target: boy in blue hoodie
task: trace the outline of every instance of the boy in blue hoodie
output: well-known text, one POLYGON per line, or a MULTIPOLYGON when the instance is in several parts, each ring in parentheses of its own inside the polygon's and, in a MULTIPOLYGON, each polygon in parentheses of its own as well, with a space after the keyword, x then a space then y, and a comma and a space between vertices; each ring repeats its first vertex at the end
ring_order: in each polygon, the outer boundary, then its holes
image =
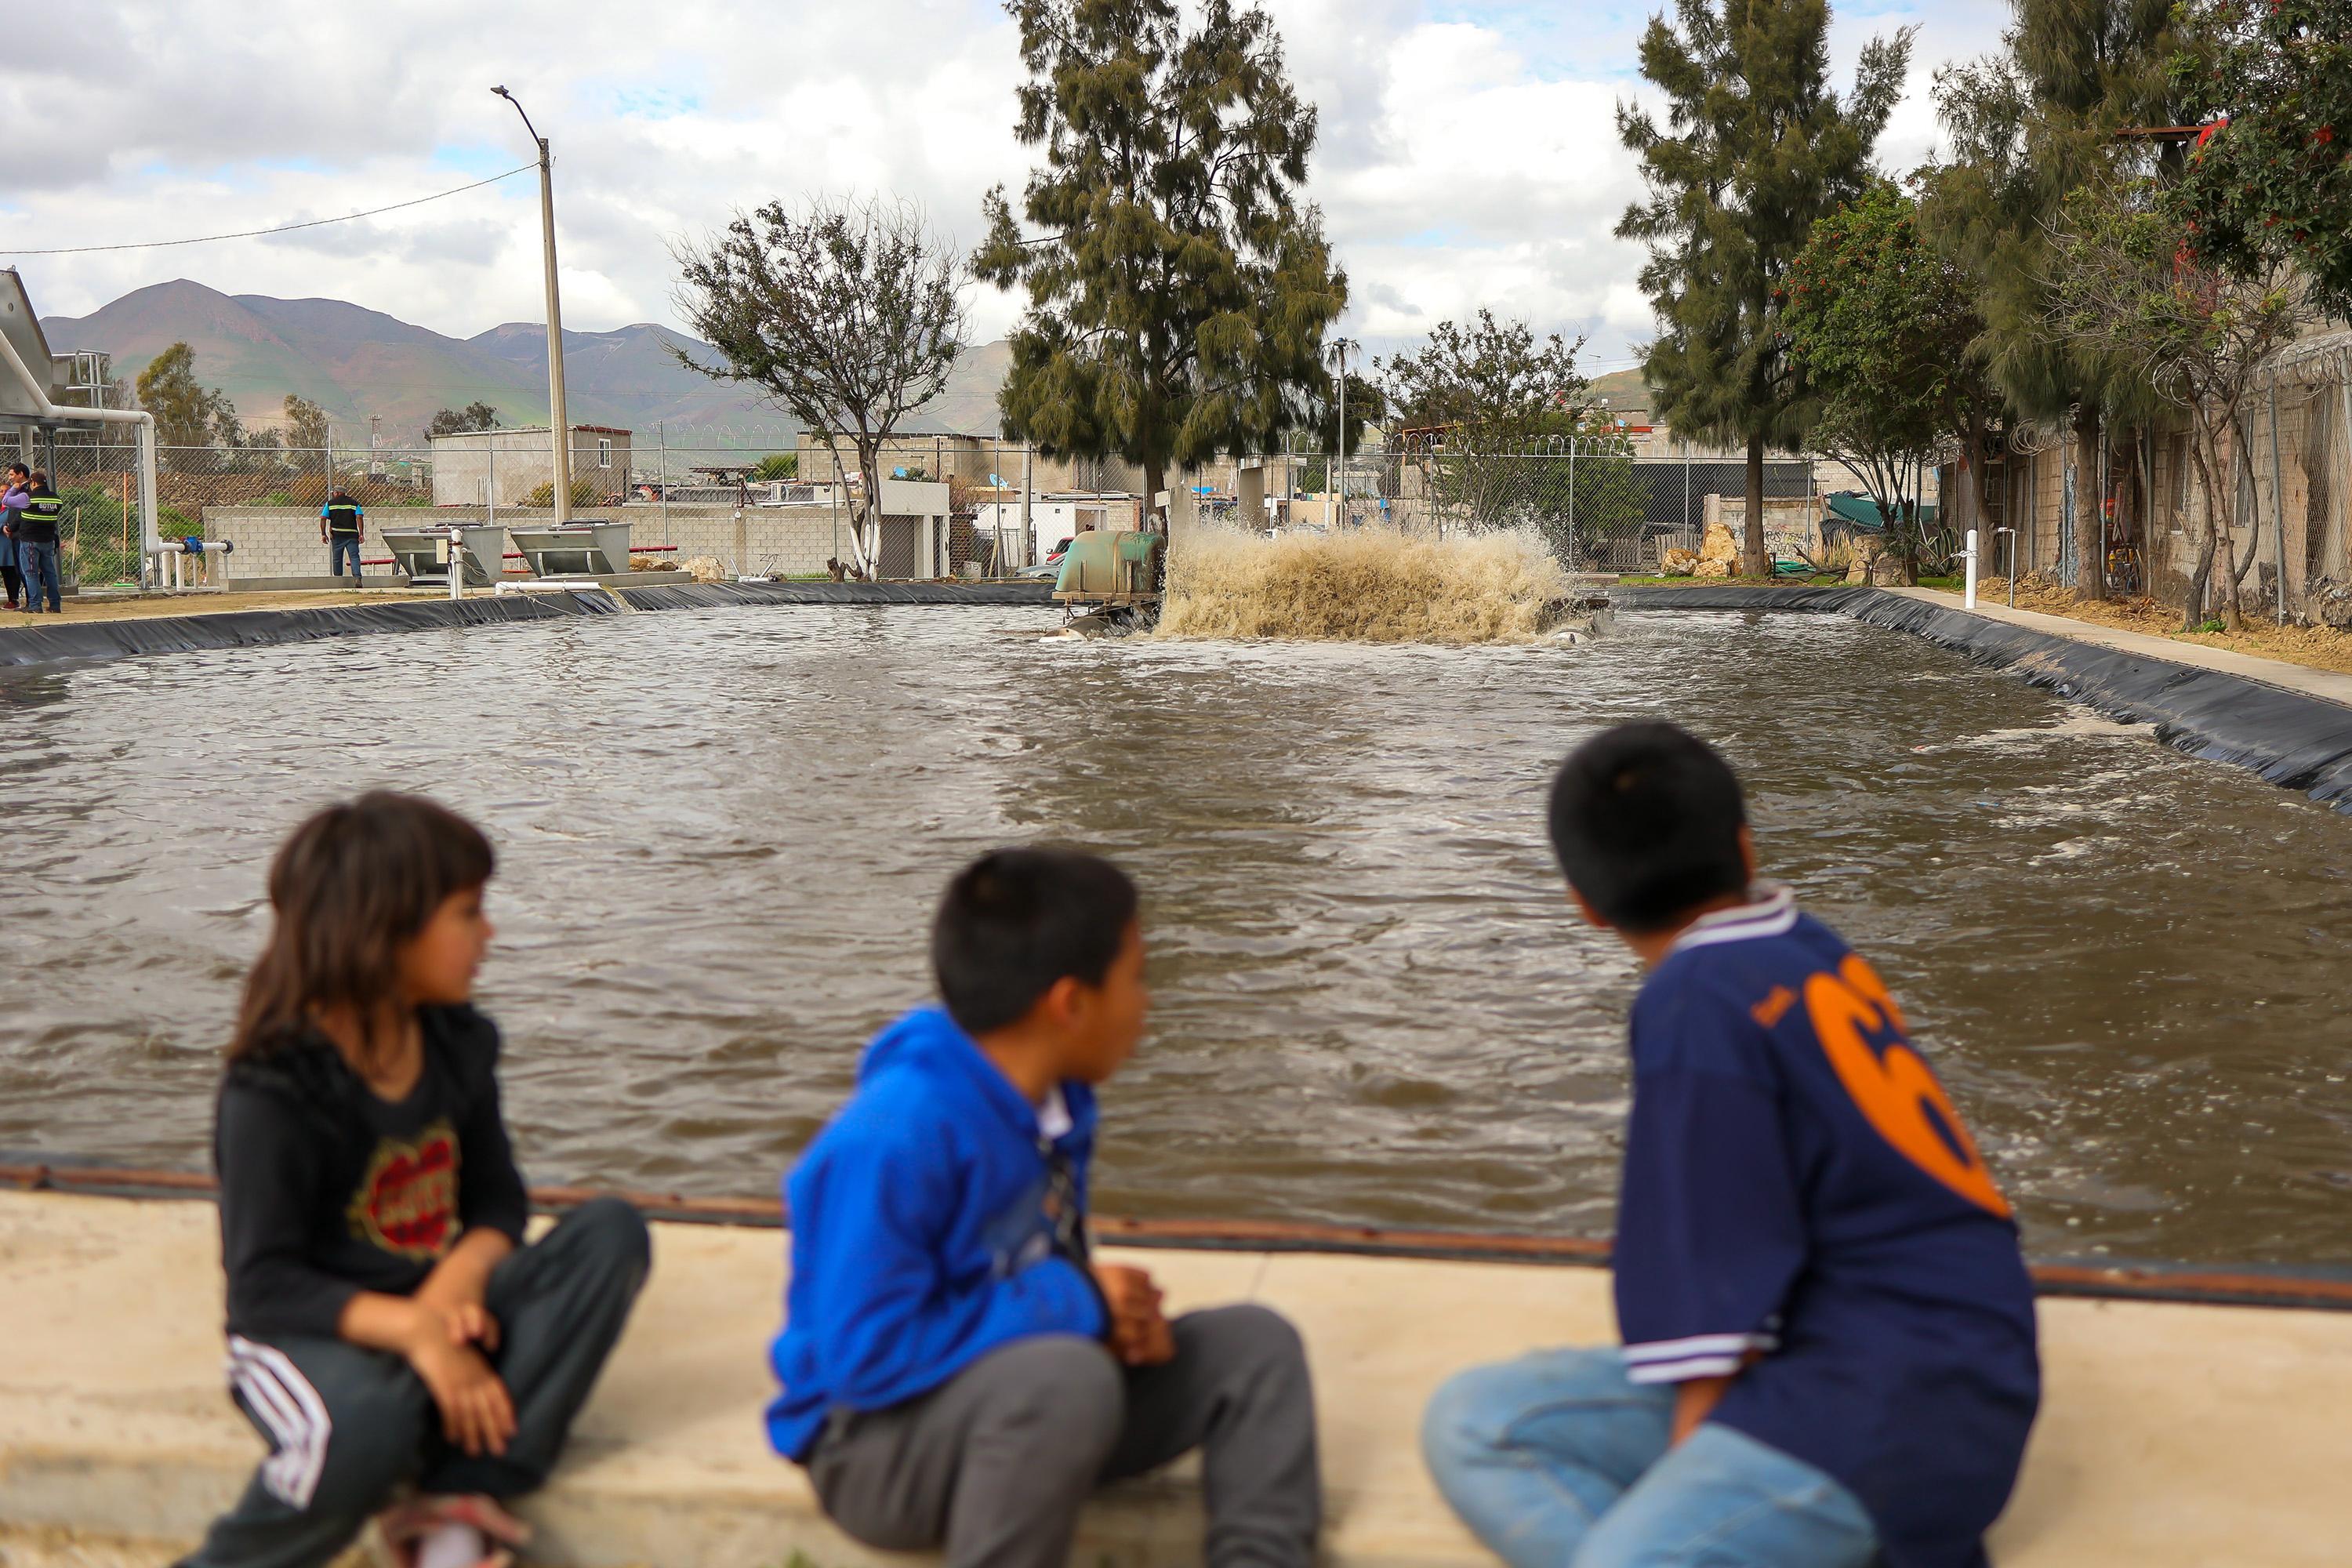
POLYGON ((1613 1265, 1622 1349, 1548 1351, 1458 1374, 1433 1397, 1423 1423, 1423 1451, 1441 1490, 1467 1524, 1513 1568, 1984 1568, 1981 1535, 2004 1506, 2017 1474, 2040 1394, 2032 1294, 2010 1208, 1877 974, 1832 931, 1796 909, 1790 890, 1759 881, 1738 781, 1715 751, 1674 725, 1644 722, 1607 731, 1579 748, 1559 770, 1549 803, 1553 842, 1577 905, 1591 921, 1614 930, 1651 971, 1632 1008, 1632 1083, 1613 1265))
POLYGON ((1142 1270, 1091 1261, 1086 1226, 1087 1175, 1097 1121, 1094 1089, 1118 1070, 1139 1040, 1148 1002, 1136 889, 1108 862, 1076 852, 1014 848, 986 855, 953 879, 936 916, 930 949, 942 1005, 919 1007, 886 1029, 866 1050, 855 1096, 804 1154, 784 1184, 792 1232, 786 1323, 771 1353, 782 1391, 767 1412, 777 1451, 805 1467, 828 1517, 859 1542, 893 1552, 944 1547, 949 1568, 1066 1568, 1078 1508, 1095 1487, 1202 1449, 1211 1568, 1308 1568, 1319 1529, 1320 1500, 1311 1390, 1301 1342, 1286 1321, 1257 1306, 1237 1306, 1163 1319, 1159 1291, 1142 1270))

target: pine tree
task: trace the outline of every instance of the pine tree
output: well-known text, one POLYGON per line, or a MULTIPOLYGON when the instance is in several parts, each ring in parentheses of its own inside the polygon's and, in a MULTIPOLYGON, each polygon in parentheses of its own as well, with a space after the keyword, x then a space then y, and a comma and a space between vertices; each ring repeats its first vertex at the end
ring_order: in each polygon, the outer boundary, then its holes
MULTIPOLYGON (((2050 333, 2052 234, 2071 196, 2086 184, 2151 170, 2167 157, 2159 142, 2118 142, 2117 132, 2174 122, 2168 65, 2177 47, 2169 0, 2015 0, 2015 18, 2000 54, 1938 72, 1936 89, 1940 120, 1952 142, 1952 162, 1929 170, 1921 216, 1923 231, 1980 280, 1979 309, 1988 324, 1978 352, 2015 413, 2028 419, 2074 421, 2078 477, 2096 474, 2105 412, 2127 420, 2149 417, 2157 400, 2128 363, 2050 333)), ((2078 507, 2077 595, 2104 597, 2105 563, 2097 500, 2078 507)))
POLYGON ((1763 452, 1801 440, 1807 416, 1806 388, 1776 324, 1778 289, 1816 221, 1863 192, 1874 144, 1900 94, 1912 37, 1908 29, 1864 47, 1853 92, 1843 99, 1829 87, 1826 0, 1676 0, 1674 23, 1654 16, 1640 46, 1643 72, 1669 100, 1664 127, 1646 110, 1626 103, 1617 112, 1621 139, 1640 157, 1650 199, 1629 207, 1615 232, 1648 243, 1652 257, 1641 278, 1663 329, 1645 353, 1643 370, 1665 420, 1678 431, 1746 444, 1745 575, 1769 575, 1762 518, 1763 452))
POLYGON ((1175 0, 1009 0, 1030 79, 1018 89, 1017 136, 1044 153, 1015 213, 1001 186, 986 197, 989 236, 972 260, 981 279, 1026 293, 1027 311, 1010 339, 1013 363, 999 398, 1005 433, 1056 453, 1121 458, 1142 467, 1151 496, 1163 489, 1170 465, 1202 461, 1221 451, 1258 451, 1311 419, 1333 390, 1321 353, 1325 331, 1346 305, 1346 278, 1333 266, 1317 210, 1297 201, 1317 132, 1317 117, 1287 80, 1280 39, 1264 11, 1216 0, 1181 9, 1175 0))

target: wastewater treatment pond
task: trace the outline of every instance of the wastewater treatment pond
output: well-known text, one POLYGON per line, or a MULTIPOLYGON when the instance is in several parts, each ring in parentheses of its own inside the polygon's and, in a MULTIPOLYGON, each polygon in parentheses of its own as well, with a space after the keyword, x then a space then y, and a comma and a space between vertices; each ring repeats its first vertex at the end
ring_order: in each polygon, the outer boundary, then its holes
POLYGON ((1669 713, 1721 743, 1748 777, 1766 865, 1877 961, 2020 1209, 2036 1255, 2301 1263, 2339 1261, 2352 1174, 2352 1051, 2339 992, 2352 945, 2352 822, 1898 634, 1826 616, 1627 615, 1615 636, 1580 648, 1039 642, 1030 609, 764 607, 347 640, 2 675, 0 1148, 204 1169, 215 1073, 244 965, 267 931, 262 871, 277 839, 313 805, 374 784, 430 791, 486 824, 502 857, 482 999, 508 1031, 508 1107, 532 1177, 721 1195, 762 1194, 847 1089, 861 1041, 925 988, 925 927, 942 879, 969 856, 1007 840, 1064 838, 1118 856, 1146 889, 1157 1005, 1148 1046, 1111 1090, 1098 1203, 1107 1212, 1606 1235, 1626 1088, 1621 1024, 1638 973, 1614 942, 1571 919, 1543 839, 1549 768, 1582 734, 1623 718, 1669 713))

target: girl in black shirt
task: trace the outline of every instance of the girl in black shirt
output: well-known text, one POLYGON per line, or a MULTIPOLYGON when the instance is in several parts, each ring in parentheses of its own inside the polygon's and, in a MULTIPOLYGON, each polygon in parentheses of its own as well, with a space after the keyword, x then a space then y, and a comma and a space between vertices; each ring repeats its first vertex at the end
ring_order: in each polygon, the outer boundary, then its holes
POLYGON ((394 1559, 419 1568, 490 1568, 526 1533, 502 1503, 541 1484, 623 1324, 649 1265, 646 1228, 632 1208, 603 1198, 576 1209, 537 1243, 524 1244, 529 1205, 499 1107, 497 1028, 470 1005, 473 978, 492 932, 481 905, 494 857, 478 829, 429 800, 379 791, 313 816, 280 848, 268 877, 276 928, 249 980, 218 1103, 215 1134, 233 1397, 271 1447, 251 1484, 183 1568, 299 1568, 329 1563, 373 1515, 394 1559), (394 1490, 413 1480, 416 1495, 393 1508, 394 1490))

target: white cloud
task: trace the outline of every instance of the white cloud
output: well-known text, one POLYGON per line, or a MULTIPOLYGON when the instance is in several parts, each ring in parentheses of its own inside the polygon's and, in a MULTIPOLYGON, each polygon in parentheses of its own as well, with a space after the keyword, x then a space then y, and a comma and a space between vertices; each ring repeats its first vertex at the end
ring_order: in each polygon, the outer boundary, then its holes
MULTIPOLYGON (((31 6, 12 23, 13 69, 0 79, 7 169, 0 183, 0 234, 23 244, 90 244, 195 235, 350 212, 440 190, 530 155, 520 121, 487 89, 509 84, 554 142, 566 325, 582 330, 672 319, 670 245, 771 195, 882 189, 912 197, 962 242, 978 237, 980 193, 999 181, 1019 188, 1029 163, 1011 133, 1018 58, 1013 26, 989 0, 864 0, 858 5, 677 0, 653 10, 614 0, 351 7, 219 0, 31 6)), ((1310 186, 1355 289, 1347 330, 1380 345, 1487 305, 1565 332, 1590 331, 1596 363, 1622 363, 1650 326, 1634 281, 1640 254, 1609 232, 1639 184, 1612 123, 1617 100, 1632 93, 1638 16, 1599 7, 1572 28, 1553 7, 1409 0, 1269 0, 1301 89, 1318 107, 1322 138, 1310 186)), ((187 275, 230 292, 339 297, 461 336, 541 312, 535 192, 528 174, 506 184, 359 223, 209 246, 16 259, 44 311, 78 315, 140 285, 187 275)), ((1903 0, 1836 23, 1834 51, 1846 76, 1863 38, 1913 20, 1924 26, 1913 93, 1889 132, 1886 161, 1908 167, 1934 139, 1926 84, 1935 60, 1991 47, 2005 9, 1990 0, 1903 0)), ((974 296, 976 327, 994 335, 1013 319, 1013 302, 986 290, 974 296)))

